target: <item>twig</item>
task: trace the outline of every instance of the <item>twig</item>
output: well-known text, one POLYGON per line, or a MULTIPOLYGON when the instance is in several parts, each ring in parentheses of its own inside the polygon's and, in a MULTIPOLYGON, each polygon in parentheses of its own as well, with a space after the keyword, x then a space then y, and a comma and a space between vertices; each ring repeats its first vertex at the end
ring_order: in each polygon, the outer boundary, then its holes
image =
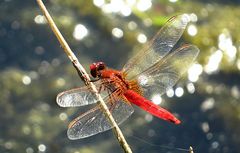
POLYGON ((193 150, 193 149, 190 145, 189 149, 189 153, 194 153, 193 150))
POLYGON ((55 24, 42 1, 43 0, 37 0, 37 2, 47 20, 52 30, 63 48, 65 52, 73 64, 77 71, 79 75, 86 85, 87 85, 92 89, 99 101, 98 103, 99 103, 105 115, 113 126, 113 130, 118 140, 120 145, 123 149, 125 153, 132 153, 132 152, 122 133, 120 129, 116 123, 107 106, 98 92, 95 85, 91 82, 90 83, 90 78, 89 76, 83 67, 79 62, 75 55, 72 51, 62 35, 55 24))

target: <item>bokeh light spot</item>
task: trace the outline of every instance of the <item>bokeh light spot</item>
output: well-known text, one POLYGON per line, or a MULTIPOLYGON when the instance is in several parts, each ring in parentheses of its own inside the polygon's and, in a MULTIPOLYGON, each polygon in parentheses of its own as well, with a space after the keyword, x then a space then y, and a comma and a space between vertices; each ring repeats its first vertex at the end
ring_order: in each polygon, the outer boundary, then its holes
POLYGON ((41 152, 45 152, 46 150, 46 146, 44 144, 40 144, 39 146, 38 144, 38 150, 41 152))
POLYGON ((145 119, 147 122, 151 122, 153 120, 153 116, 151 114, 147 114, 145 115, 145 119))
POLYGON ((29 147, 26 148, 26 153, 34 153, 34 152, 33 148, 29 147))
POLYGON ((218 50, 212 54, 209 59, 207 65, 205 65, 204 69, 206 73, 210 74, 218 70, 220 62, 221 62, 223 55, 222 51, 220 50, 218 50))
POLYGON ((104 5, 105 4, 105 0, 93 0, 93 4, 98 7, 100 7, 104 5))
POLYGON ((184 89, 181 87, 177 87, 175 90, 175 94, 178 98, 179 97, 183 96, 184 92, 184 89))
POLYGON ((136 22, 132 21, 131 20, 128 24, 128 28, 131 30, 135 30, 137 27, 137 26, 136 22))
POLYGON ((117 38, 122 38, 123 36, 123 31, 119 28, 113 28, 112 31, 112 35, 117 38))
POLYGON ((143 12, 151 8, 152 4, 151 0, 139 0, 137 3, 137 8, 138 10, 143 12))
POLYGON ((191 92, 191 94, 195 92, 195 88, 193 83, 188 83, 187 85, 187 89, 190 94, 191 92))
POLYGON ((158 105, 161 104, 162 100, 161 96, 158 94, 154 94, 156 95, 153 95, 151 99, 153 103, 158 105))
POLYGON ((29 76, 25 75, 22 77, 22 81, 24 85, 29 85, 31 82, 31 78, 29 76))
POLYGON ((88 34, 88 30, 85 26, 81 24, 77 24, 74 29, 73 36, 76 40, 81 40, 87 36, 88 34))
POLYGON ((190 36, 195 36, 196 35, 198 31, 196 26, 192 24, 190 26, 189 24, 187 31, 190 36))
POLYGON ((148 40, 147 39, 146 35, 145 35, 141 33, 141 35, 140 33, 137 37, 138 42, 143 43, 144 43, 148 40))
POLYGON ((171 88, 167 90, 166 93, 168 97, 173 97, 174 95, 174 90, 171 88))
POLYGON ((215 100, 213 98, 209 98, 205 100, 201 105, 201 110, 204 112, 213 108, 215 104, 215 100))
POLYGON ((46 16, 41 15, 37 15, 34 19, 35 23, 38 24, 46 24, 47 22, 47 21, 45 17, 46 16))
POLYGON ((63 112, 64 113, 60 113, 59 116, 60 120, 64 121, 68 118, 67 114, 63 112))
POLYGON ((199 74, 200 76, 203 71, 203 69, 202 65, 198 64, 193 64, 188 70, 188 79, 192 82, 196 82, 199 78, 199 74))

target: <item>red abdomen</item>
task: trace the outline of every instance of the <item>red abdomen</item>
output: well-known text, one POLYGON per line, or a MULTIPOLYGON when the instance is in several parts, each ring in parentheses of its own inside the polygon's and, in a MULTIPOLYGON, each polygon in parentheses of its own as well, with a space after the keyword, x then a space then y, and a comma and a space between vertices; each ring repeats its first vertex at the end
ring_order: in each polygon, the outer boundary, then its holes
POLYGON ((132 90, 127 90, 124 94, 124 95, 128 101, 140 107, 144 110, 155 116, 164 120, 166 120, 172 122, 176 124, 180 124, 182 122, 179 120, 172 114, 168 111, 161 107, 146 99, 137 93, 132 90))

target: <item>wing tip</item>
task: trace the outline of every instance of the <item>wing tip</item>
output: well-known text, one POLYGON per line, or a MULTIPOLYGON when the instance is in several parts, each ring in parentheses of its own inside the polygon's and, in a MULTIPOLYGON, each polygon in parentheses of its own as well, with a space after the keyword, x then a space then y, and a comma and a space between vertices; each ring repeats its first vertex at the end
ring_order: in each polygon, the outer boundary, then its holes
POLYGON ((76 136, 74 136, 73 131, 71 128, 68 128, 67 133, 68 139, 73 140, 82 139, 76 136))
POLYGON ((193 54, 197 57, 200 52, 200 50, 196 45, 190 44, 186 43, 188 44, 184 44, 177 49, 178 50, 182 50, 192 48, 189 50, 194 51, 197 53, 193 54))
POLYGON ((61 98, 61 97, 63 93, 59 93, 56 97, 56 103, 61 107, 66 107, 65 104, 64 106, 61 98))
POLYGON ((67 134, 68 138, 68 139, 73 140, 83 139, 80 137, 75 137, 69 134, 67 134))
POLYGON ((185 13, 183 14, 177 14, 171 17, 167 22, 173 22, 176 18, 181 19, 177 21, 181 21, 181 22, 185 24, 183 25, 187 25, 191 20, 190 16, 188 15, 190 14, 185 13))

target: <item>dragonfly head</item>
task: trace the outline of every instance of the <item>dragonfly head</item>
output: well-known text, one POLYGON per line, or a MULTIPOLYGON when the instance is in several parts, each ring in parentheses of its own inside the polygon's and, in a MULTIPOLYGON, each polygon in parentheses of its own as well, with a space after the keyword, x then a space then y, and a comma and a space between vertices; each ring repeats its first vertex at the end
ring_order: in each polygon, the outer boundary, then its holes
POLYGON ((95 63, 92 63, 90 66, 90 72, 92 76, 92 77, 97 78, 95 77, 100 77, 101 74, 100 71, 106 69, 106 66, 104 62, 99 62, 95 63))

